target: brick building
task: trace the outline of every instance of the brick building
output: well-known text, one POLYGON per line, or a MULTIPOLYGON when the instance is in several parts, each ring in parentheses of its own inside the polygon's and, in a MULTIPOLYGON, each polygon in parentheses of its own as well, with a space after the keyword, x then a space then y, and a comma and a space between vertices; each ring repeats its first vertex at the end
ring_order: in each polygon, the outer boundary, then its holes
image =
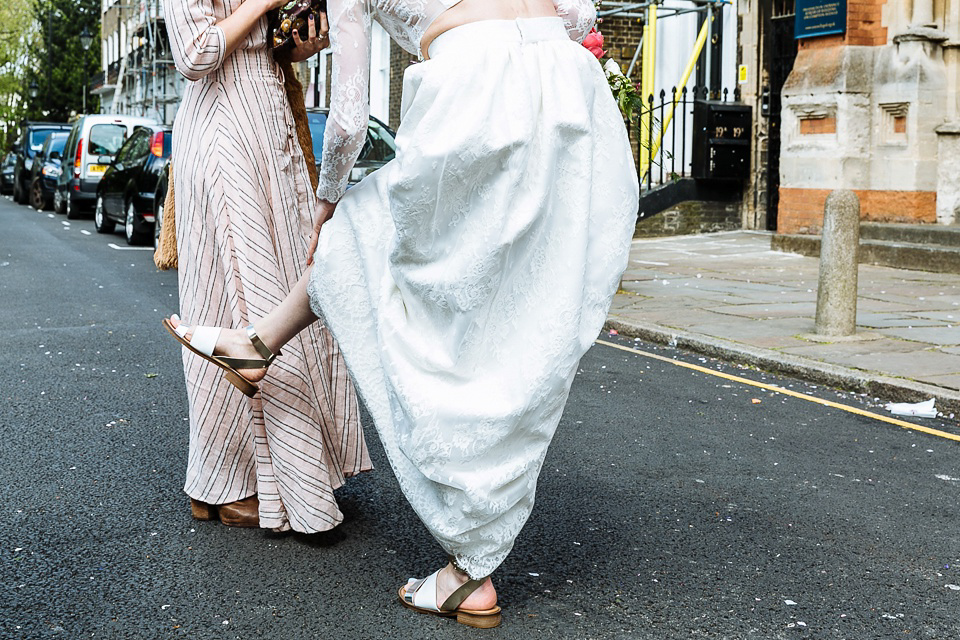
POLYGON ((853 0, 825 2, 796 0, 738 0, 741 58, 751 72, 742 96, 762 116, 755 119, 753 170, 744 201, 746 228, 771 228, 785 234, 818 234, 826 195, 835 188, 853 189, 860 197, 862 217, 865 221, 954 224, 960 212, 960 0, 853 0), (798 9, 804 19, 813 11, 840 11, 839 33, 825 33, 794 39, 798 9))

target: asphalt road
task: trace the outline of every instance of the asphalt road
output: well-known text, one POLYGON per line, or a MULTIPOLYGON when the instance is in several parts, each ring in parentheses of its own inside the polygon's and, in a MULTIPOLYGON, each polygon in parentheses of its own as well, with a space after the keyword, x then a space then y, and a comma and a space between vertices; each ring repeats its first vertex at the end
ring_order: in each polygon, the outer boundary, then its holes
MULTIPOLYGON (((352 480, 337 495, 348 520, 334 532, 312 536, 282 535, 193 521, 182 488, 187 443, 186 410, 179 351, 159 326, 160 317, 176 310, 176 273, 155 271, 149 251, 126 250, 122 236, 98 236, 89 220, 71 223, 0 199, 0 444, 0 638, 325 638, 524 638, 629 639, 960 638, 959 442, 709 374, 720 370, 873 411, 876 402, 637 342, 604 336, 603 340, 701 366, 700 372, 602 343, 587 354, 541 476, 536 509, 496 580, 505 617, 499 630, 479 631, 410 612, 395 603, 395 588, 409 577, 438 567, 443 556, 402 498, 372 428, 366 430, 377 470, 352 480)), ((954 420, 913 420, 934 429, 960 434, 954 420)))

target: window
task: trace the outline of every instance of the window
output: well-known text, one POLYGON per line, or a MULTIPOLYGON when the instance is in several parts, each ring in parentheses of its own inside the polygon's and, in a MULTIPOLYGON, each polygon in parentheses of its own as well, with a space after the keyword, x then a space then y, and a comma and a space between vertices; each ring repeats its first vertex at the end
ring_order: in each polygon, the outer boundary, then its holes
POLYGON ((27 148, 27 154, 29 157, 33 157, 37 151, 41 150, 48 135, 50 135, 52 131, 51 129, 41 128, 32 130, 29 135, 29 145, 27 148))
POLYGON ((88 152, 92 155, 107 155, 114 156, 122 144, 126 136, 126 129, 123 125, 113 124, 101 124, 92 126, 90 130, 88 152))
POLYGON ((795 16, 795 0, 774 0, 773 3, 772 16, 774 19, 783 18, 791 18, 795 16))
POLYGON ((367 140, 360 155, 360 159, 364 160, 382 162, 387 162, 393 159, 396 153, 396 146, 393 135, 382 124, 372 118, 369 122, 367 140))
POLYGON ((313 152, 318 163, 321 159, 324 133, 327 117, 325 113, 309 113, 308 120, 310 131, 312 138, 313 152))

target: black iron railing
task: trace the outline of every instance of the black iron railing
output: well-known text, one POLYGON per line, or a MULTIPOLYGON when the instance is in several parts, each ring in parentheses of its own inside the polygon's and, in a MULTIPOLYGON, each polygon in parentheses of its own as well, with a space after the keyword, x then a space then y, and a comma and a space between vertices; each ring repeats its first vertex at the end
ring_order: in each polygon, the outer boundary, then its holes
POLYGON ((669 94, 664 90, 660 91, 659 96, 649 95, 646 101, 647 106, 636 113, 633 124, 638 147, 636 162, 642 190, 649 190, 692 175, 692 146, 694 138, 693 105, 699 100, 740 101, 740 91, 738 87, 732 92, 726 88, 721 91, 711 91, 707 88, 695 87, 689 90, 685 87, 679 93, 674 87, 669 94), (663 130, 664 123, 668 129, 663 130))

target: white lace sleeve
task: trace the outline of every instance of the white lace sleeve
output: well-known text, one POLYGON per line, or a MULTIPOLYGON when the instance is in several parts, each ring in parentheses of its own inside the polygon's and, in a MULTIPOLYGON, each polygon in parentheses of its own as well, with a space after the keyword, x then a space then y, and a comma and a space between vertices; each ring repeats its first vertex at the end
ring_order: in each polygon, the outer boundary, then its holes
POLYGON ((595 6, 591 0, 553 0, 558 16, 562 18, 570 38, 581 43, 595 24, 597 18, 595 6))
POLYGON ((371 20, 366 0, 328 0, 328 12, 332 57, 331 102, 324 137, 317 195, 319 199, 337 203, 345 191, 350 172, 362 148, 367 132, 369 112, 369 77, 371 37, 371 20))

